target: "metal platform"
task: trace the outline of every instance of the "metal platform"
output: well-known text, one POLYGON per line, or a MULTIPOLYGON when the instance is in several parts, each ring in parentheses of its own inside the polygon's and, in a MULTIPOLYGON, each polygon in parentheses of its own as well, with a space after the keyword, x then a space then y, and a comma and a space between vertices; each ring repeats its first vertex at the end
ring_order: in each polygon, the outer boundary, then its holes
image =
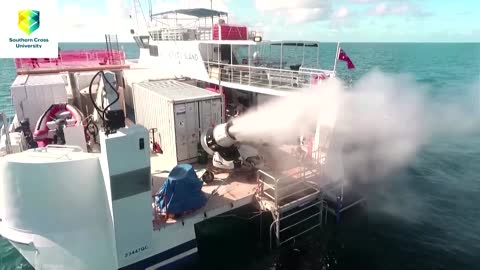
POLYGON ((283 173, 265 170, 259 170, 258 175, 259 192, 257 198, 263 210, 267 210, 272 213, 273 221, 270 227, 270 247, 272 247, 272 233, 275 237, 276 245, 279 246, 309 231, 322 225, 323 217, 325 210, 325 205, 321 191, 316 184, 312 181, 314 177, 320 177, 317 172, 310 170, 302 166, 295 168, 283 173))

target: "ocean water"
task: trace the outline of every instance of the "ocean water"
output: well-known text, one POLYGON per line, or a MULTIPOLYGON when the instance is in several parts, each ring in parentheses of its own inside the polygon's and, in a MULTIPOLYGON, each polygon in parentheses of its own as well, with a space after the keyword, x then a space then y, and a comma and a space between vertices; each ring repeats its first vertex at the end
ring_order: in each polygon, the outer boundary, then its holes
MULTIPOLYGON (((291 269, 426 269, 480 269, 480 132, 474 130, 467 133, 434 137, 406 167, 383 181, 377 182, 365 194, 368 200, 366 209, 347 215, 340 225, 324 233, 320 232, 310 235, 308 245, 301 246, 300 260, 291 269)), ((422 91, 433 102, 455 104, 469 113, 456 121, 480 119, 480 43, 463 44, 445 43, 348 43, 341 45, 356 65, 356 70, 346 70, 344 63, 339 63, 339 77, 354 83, 367 73, 375 69, 394 74, 409 74, 425 87, 422 91)), ((9 87, 15 76, 12 60, 0 59, 0 110, 11 113, 9 87)), ((0 269, 32 269, 6 240, 0 238, 0 269)), ((238 269, 272 269, 276 256, 267 256, 238 269)), ((320 61, 323 67, 332 66, 335 44, 328 44, 321 48, 320 61)), ((62 44, 62 49, 77 48, 96 48, 103 44, 62 44)), ((138 51, 134 44, 122 44, 129 58, 138 57, 138 51)), ((288 63, 294 64, 302 58, 293 51, 289 56, 288 63)), ((307 61, 316 62, 315 57, 307 57, 307 61)))

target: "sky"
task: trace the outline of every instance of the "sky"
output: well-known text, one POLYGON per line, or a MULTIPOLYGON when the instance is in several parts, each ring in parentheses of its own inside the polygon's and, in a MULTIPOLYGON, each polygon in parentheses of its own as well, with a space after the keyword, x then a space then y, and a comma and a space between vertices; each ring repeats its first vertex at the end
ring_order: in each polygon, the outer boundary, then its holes
MULTIPOLYGON (((244 24, 251 30, 261 32, 265 39, 286 39, 351 42, 480 42, 480 0, 310 0, 212 0, 213 9, 229 12, 229 23, 244 24)), ((78 42, 103 41, 106 33, 117 34, 120 41, 132 41, 129 31, 133 23, 128 19, 134 0, 59 0, 61 41, 78 42)), ((153 13, 172 9, 202 7, 210 9, 210 0, 152 0, 153 13)), ((140 0, 141 5, 146 15, 148 0, 140 0)))

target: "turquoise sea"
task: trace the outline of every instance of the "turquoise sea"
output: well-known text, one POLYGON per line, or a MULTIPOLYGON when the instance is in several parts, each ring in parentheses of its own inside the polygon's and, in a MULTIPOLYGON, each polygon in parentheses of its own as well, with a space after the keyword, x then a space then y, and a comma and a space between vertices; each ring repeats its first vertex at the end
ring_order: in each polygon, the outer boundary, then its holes
MULTIPOLYGON (((480 135, 479 128, 467 133, 434 137, 407 166, 384 181, 377 182, 367 193, 368 206, 359 216, 353 214, 328 233, 328 239, 320 232, 310 235, 308 245, 302 246, 298 261, 287 269, 402 269, 432 269, 469 270, 480 269, 480 135), (388 206, 391 211, 382 211, 388 206)), ((457 119, 458 122, 480 119, 480 43, 346 43, 341 45, 356 65, 356 70, 347 70, 343 63, 339 64, 339 76, 353 83, 373 69, 395 74, 409 74, 425 87, 422 91, 433 102, 454 104, 468 112, 464 119, 457 119)), ((0 59, 0 110, 12 114, 8 88, 15 77, 14 62, 10 59, 0 59)), ((8 242, 0 238, 0 270, 13 269, 32 269, 8 242)), ((247 265, 231 265, 230 269, 273 269, 276 257, 272 254, 247 265)), ((335 44, 327 44, 321 51, 320 62, 332 63, 335 44)), ((62 49, 102 48, 103 44, 79 43, 61 44, 62 49)), ((128 58, 138 58, 138 50, 134 44, 122 44, 128 58)), ((292 64, 295 57, 290 55, 292 64)), ((199 265, 191 269, 200 269, 199 265)))

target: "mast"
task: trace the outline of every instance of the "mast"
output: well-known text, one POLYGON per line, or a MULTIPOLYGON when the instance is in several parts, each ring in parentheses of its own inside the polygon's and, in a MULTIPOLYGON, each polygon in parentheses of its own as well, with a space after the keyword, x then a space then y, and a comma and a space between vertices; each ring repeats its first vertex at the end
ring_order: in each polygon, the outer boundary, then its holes
MULTIPOLYGON (((211 7, 210 7, 213 12, 213 0, 210 0, 210 2, 211 6, 210 4, 211 7)), ((213 23, 214 19, 213 21, 213 16, 212 14, 211 21, 212 26, 213 28, 213 23)))
POLYGON ((336 68, 339 54, 339 48, 340 50, 339 43, 338 41, 337 43, 337 47, 335 57, 334 65, 333 69, 334 73, 336 72, 336 68))

